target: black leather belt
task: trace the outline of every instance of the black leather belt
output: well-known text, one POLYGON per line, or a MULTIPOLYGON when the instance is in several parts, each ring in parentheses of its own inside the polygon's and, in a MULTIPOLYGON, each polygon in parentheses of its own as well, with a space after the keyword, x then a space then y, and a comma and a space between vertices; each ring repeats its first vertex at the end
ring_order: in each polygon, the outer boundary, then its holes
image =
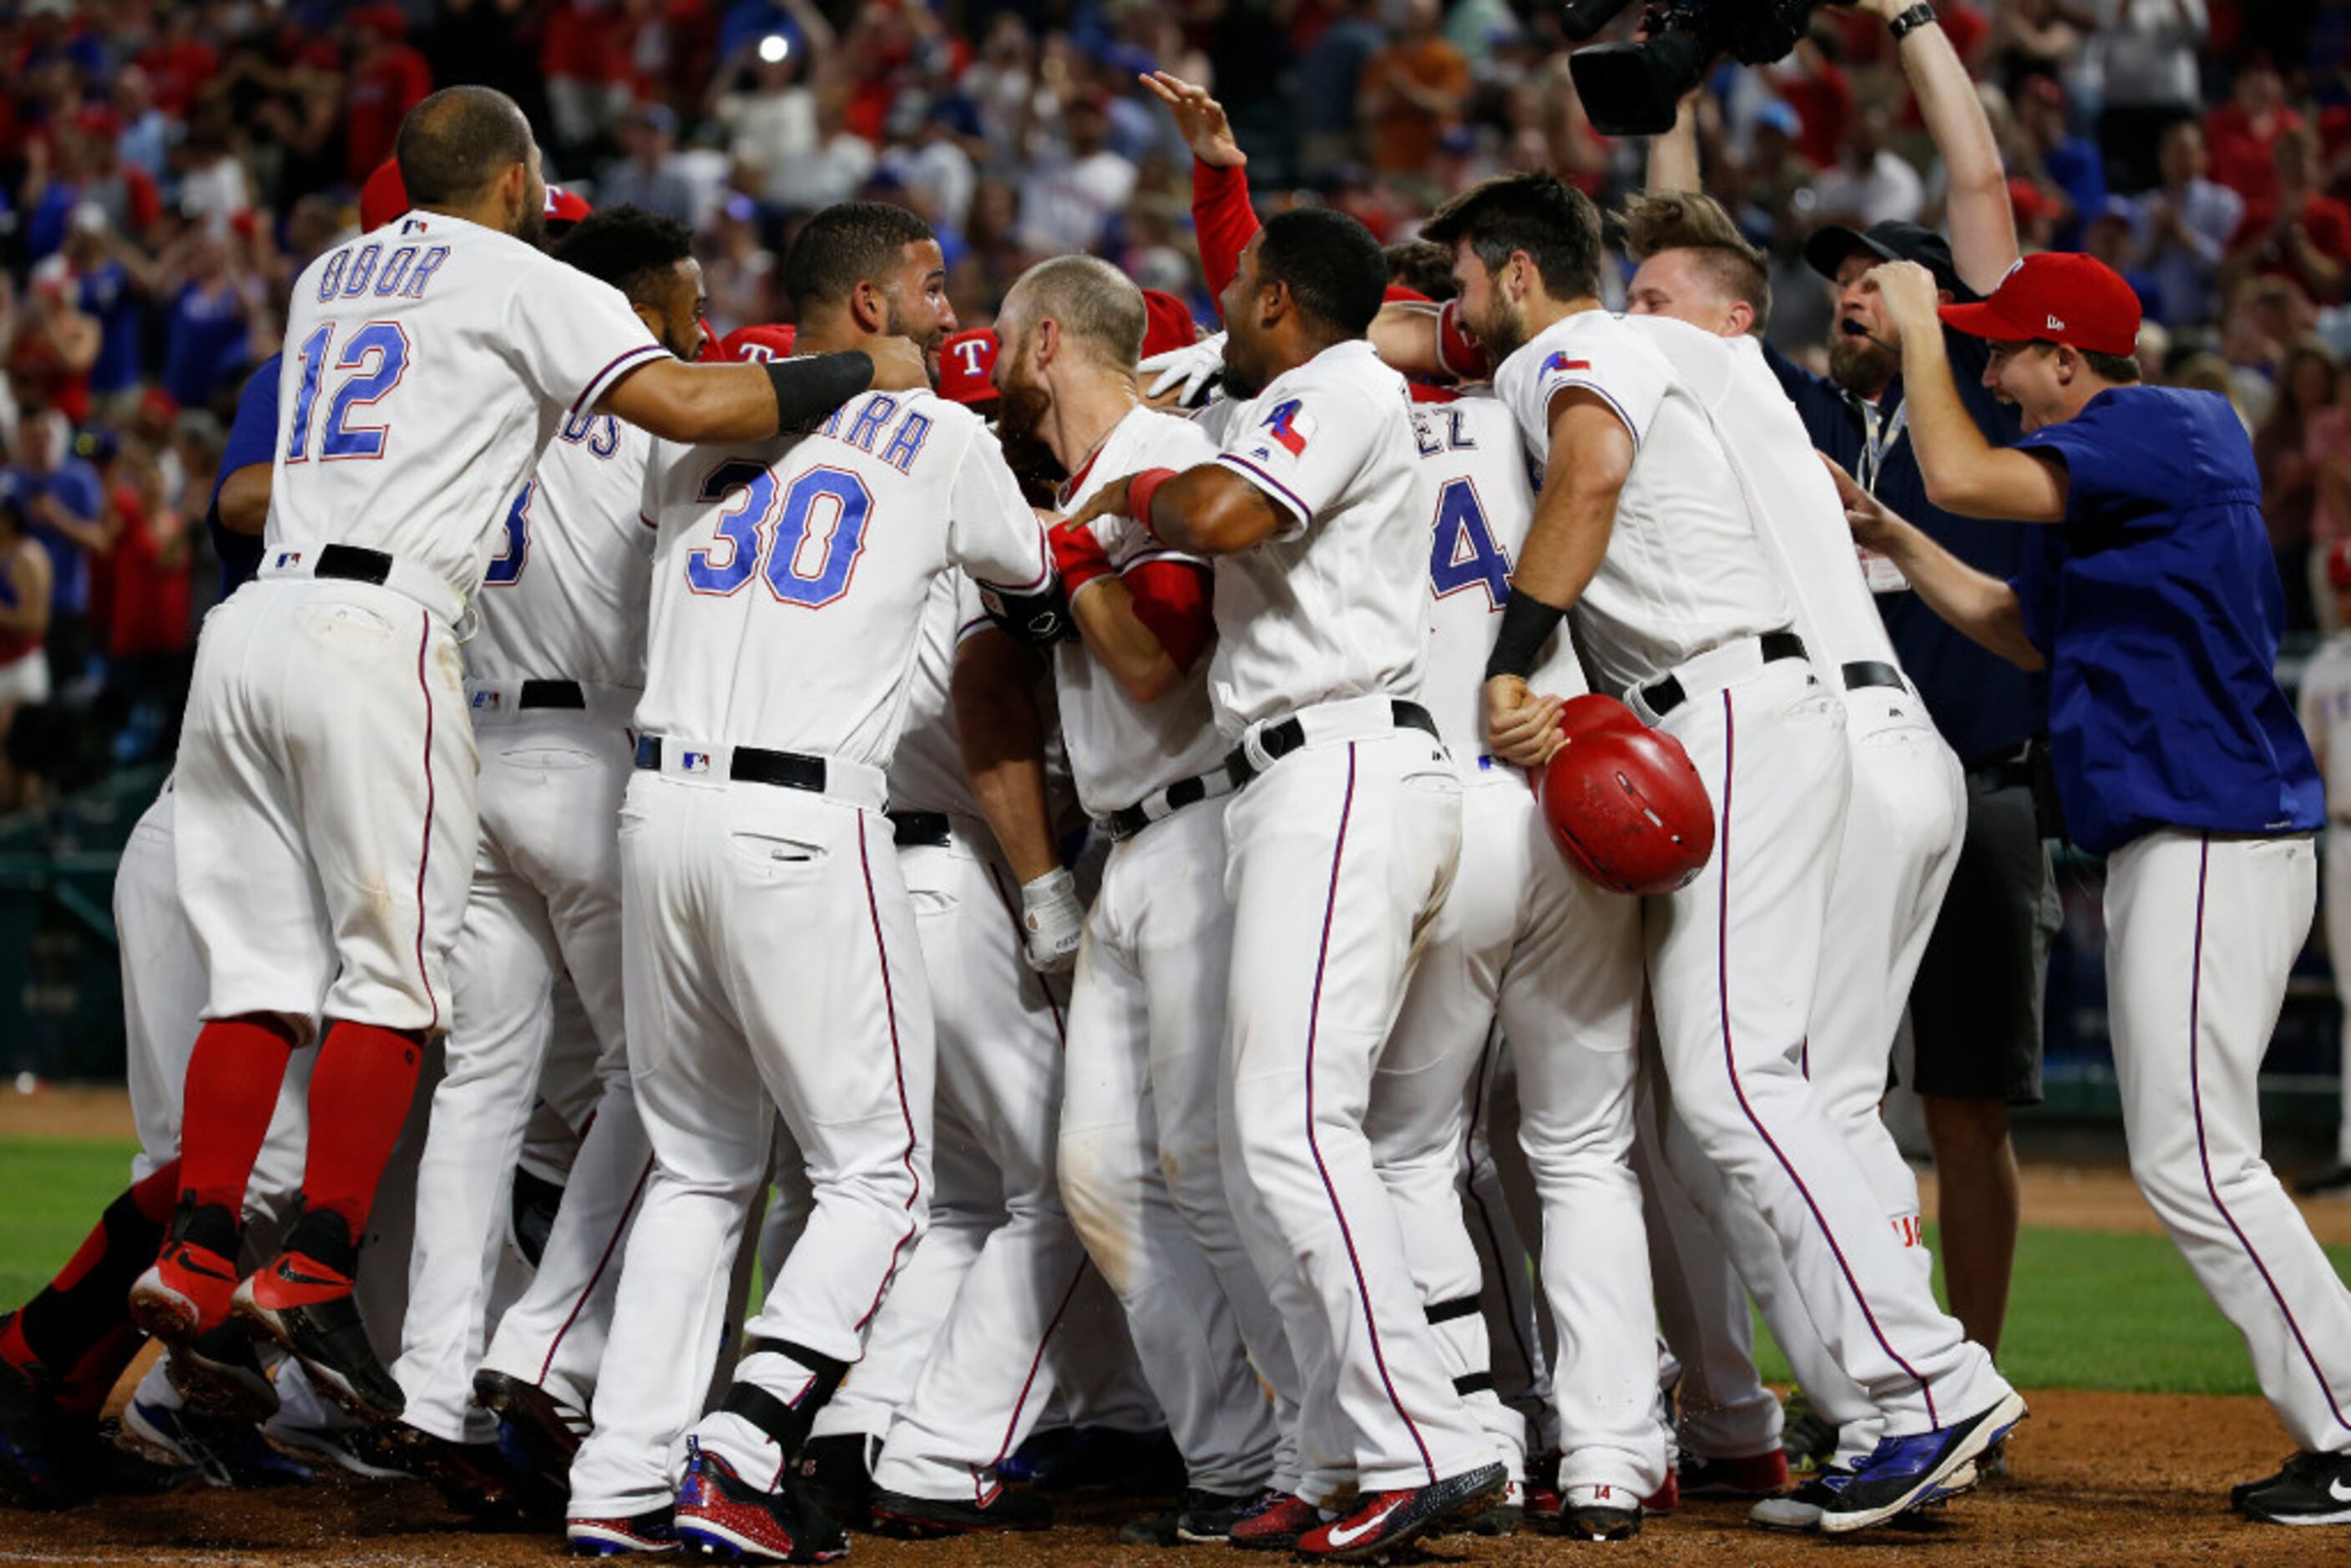
POLYGON ((1178 810, 1210 798, 1209 783, 1206 777, 1195 776, 1176 781, 1144 800, 1114 811, 1102 821, 1108 836, 1116 842, 1130 839, 1155 821, 1163 821, 1178 810), (1155 814, 1148 810, 1154 802, 1163 802, 1165 807, 1155 814))
MULTIPOLYGON (((827 787, 827 767, 823 758, 752 747, 737 747, 732 754, 726 777, 735 781, 750 782, 821 793, 827 787)), ((642 769, 659 769, 663 764, 664 739, 655 736, 644 736, 636 745, 635 766, 642 769)))
POLYGON ((1877 661, 1859 661, 1844 664, 1841 671, 1845 686, 1852 691, 1871 687, 1902 688, 1906 685, 1901 673, 1892 665, 1877 661))
POLYGON ((313 565, 313 577, 355 580, 381 586, 387 581, 393 564, 393 558, 386 552, 336 543, 320 547, 313 565))
MULTIPOLYGON (((1639 689, 1639 695, 1653 715, 1661 717, 1681 706, 1688 698, 1677 676, 1669 674, 1639 689)), ((1808 656, 1805 645, 1796 633, 1785 631, 1763 633, 1759 639, 1763 663, 1768 664, 1788 659, 1802 659, 1808 656)))
POLYGON ((522 682, 517 704, 518 709, 550 709, 584 710, 587 705, 584 691, 579 683, 566 680, 533 680, 522 682))
MULTIPOLYGON (((1270 761, 1277 761, 1305 746, 1308 740, 1301 720, 1294 716, 1258 731, 1257 743, 1270 761)), ((1397 698, 1391 703, 1394 722, 1397 727, 1415 728, 1436 737, 1437 731, 1430 714, 1417 703, 1397 698)), ((1225 765, 1236 789, 1245 786, 1262 771, 1249 759, 1245 747, 1237 747, 1228 755, 1225 765)))
POLYGON ((898 848, 917 847, 947 848, 953 842, 950 819, 946 813, 914 810, 892 810, 886 814, 893 826, 894 841, 898 848))

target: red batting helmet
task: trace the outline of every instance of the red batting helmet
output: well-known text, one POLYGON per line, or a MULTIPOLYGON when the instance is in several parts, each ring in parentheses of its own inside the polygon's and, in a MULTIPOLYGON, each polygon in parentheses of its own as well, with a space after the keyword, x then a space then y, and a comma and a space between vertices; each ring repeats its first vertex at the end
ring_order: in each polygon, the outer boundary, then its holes
POLYGON ((1702 780, 1681 745, 1669 735, 1644 725, 1622 702, 1588 694, 1564 704, 1560 723, 1566 743, 1541 772, 1537 792, 1553 840, 1569 862, 1597 885, 1632 894, 1664 894, 1684 886, 1706 865, 1715 843, 1715 817, 1702 780))

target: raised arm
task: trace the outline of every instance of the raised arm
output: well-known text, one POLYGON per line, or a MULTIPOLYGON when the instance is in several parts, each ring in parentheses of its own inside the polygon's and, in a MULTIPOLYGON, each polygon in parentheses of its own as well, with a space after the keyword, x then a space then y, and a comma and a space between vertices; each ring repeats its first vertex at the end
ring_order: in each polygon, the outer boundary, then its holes
POLYGON ((2010 583, 1970 566, 1872 497, 1824 454, 1820 459, 1833 473, 1855 540, 1894 559, 1923 602, 1945 622, 1989 651, 2029 672, 2042 670, 2045 661, 2026 633, 2020 598, 2010 583))
MULTIPOLYGON (((2020 256, 2006 174, 1996 142, 1972 79, 1941 25, 1932 22, 1910 30, 1896 45, 1900 62, 1918 101, 1921 116, 1947 171, 1949 220, 1955 269, 1961 279, 1980 294, 1992 291, 2020 256)), ((1915 0, 1861 0, 1858 7, 1889 23, 1915 0)))
POLYGON ((1251 203, 1246 170, 1247 155, 1239 147, 1223 107, 1204 87, 1160 70, 1139 77, 1139 82, 1165 105, 1194 156, 1192 210, 1205 281, 1210 295, 1219 298, 1237 272, 1240 253, 1259 226, 1251 203))
POLYGON ((1654 191, 1699 192, 1702 188, 1698 131, 1698 100, 1705 89, 1700 88, 1680 99, 1675 125, 1668 132, 1650 138, 1646 173, 1647 189, 1654 191))

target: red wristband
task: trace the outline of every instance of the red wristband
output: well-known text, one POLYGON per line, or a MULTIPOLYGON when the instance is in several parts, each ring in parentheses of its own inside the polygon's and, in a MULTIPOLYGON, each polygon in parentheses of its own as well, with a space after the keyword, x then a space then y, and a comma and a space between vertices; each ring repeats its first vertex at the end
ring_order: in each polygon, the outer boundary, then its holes
POLYGON ((1161 467, 1144 471, 1130 477, 1128 484, 1129 514, 1155 538, 1161 538, 1152 522, 1152 503, 1160 486, 1176 476, 1176 469, 1161 467))
POLYGON ((1090 528, 1054 528, 1049 535, 1065 594, 1072 599, 1083 585, 1113 572, 1112 562, 1090 528))

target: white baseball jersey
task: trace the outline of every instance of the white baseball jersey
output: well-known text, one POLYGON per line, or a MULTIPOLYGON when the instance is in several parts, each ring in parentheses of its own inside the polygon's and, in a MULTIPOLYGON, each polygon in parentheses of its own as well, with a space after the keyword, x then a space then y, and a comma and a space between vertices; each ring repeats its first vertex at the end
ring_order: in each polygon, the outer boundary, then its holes
POLYGON ((1622 318, 1594 309, 1558 321, 1504 361, 1493 384, 1516 418, 1529 450, 1540 458, 1550 451, 1550 402, 1562 390, 1583 389, 1597 395, 1623 419, 1636 443, 1633 467, 1622 491, 1606 554, 1574 609, 1582 645, 1602 690, 1621 694, 1719 644, 1791 626, 1793 612, 1768 566, 1740 497, 1719 481, 1729 460, 1700 400, 1645 331, 1622 318))
POLYGON ((638 724, 654 734, 821 755, 887 768, 904 720, 925 605, 938 574, 952 563, 1011 593, 1037 593, 1054 572, 1043 531, 992 438, 970 411, 928 392, 866 392, 843 406, 815 434, 729 446, 654 444, 648 464, 645 514, 657 523, 646 688, 638 724))
POLYGON ((1834 674, 1846 664, 1867 661, 1901 667, 1869 591, 1834 482, 1804 435, 1802 422, 1752 337, 1725 339, 1660 315, 1625 317, 1625 325, 1645 331, 1706 408, 1750 502, 1753 528, 1793 612, 1795 627, 1832 687, 1843 689, 1834 674))
MULTIPOLYGON (((1106 816, 1178 779, 1204 773, 1219 764, 1228 747, 1215 727, 1207 686, 1208 662, 1197 664, 1184 686, 1150 704, 1139 704, 1081 643, 1064 641, 1055 651, 1062 729, 1081 805, 1091 816, 1106 816)), ((1064 511, 1075 510, 1109 481, 1151 468, 1184 469, 1216 459, 1217 444, 1197 426, 1184 418, 1138 406, 1124 416, 1061 497, 1064 511)), ((1104 516, 1090 527, 1120 575, 1155 561, 1176 561, 1206 566, 1198 558, 1172 550, 1133 519, 1104 516)))
MULTIPOLYGON (((1434 526, 1427 568, 1433 610, 1427 670, 1421 697, 1465 777, 1485 770, 1482 694, 1486 664, 1509 597, 1510 576, 1531 520, 1534 490, 1514 420, 1507 407, 1491 395, 1471 393, 1448 403, 1416 405, 1412 414, 1419 454, 1435 485, 1434 526)), ((1569 637, 1562 632, 1529 678, 1531 686, 1547 695, 1573 696, 1588 689, 1569 637)))
POLYGON ((650 568, 655 531, 641 514, 650 434, 608 413, 567 416, 531 479, 507 511, 503 546, 488 563, 479 630, 465 646, 468 674, 483 679, 568 679, 628 688, 643 687, 650 568))
POLYGON ((2299 686, 2298 702, 2301 719, 2325 781, 2330 820, 2351 819, 2351 632, 2342 632, 2326 638, 2306 665, 2299 686))
POLYGON ((1251 726, 1323 703, 1372 695, 1419 695, 1428 636, 1427 603, 1420 589, 1434 486, 1419 460, 1405 382, 1362 340, 1339 343, 1275 379, 1245 412, 1237 410, 1218 463, 1261 490, 1284 516, 1284 522, 1255 549, 1217 559, 1214 586, 1218 641, 1209 677, 1217 727, 1236 740, 1251 726))
POLYGON ((587 413, 628 371, 666 354, 617 289, 503 234, 444 214, 412 213, 395 224, 326 252, 303 271, 293 288, 280 379, 280 425, 266 538, 272 554, 339 543, 373 549, 434 573, 470 601, 504 537, 507 514, 565 418, 587 413))
POLYGON ((976 589, 963 572, 951 570, 938 574, 922 608, 915 658, 905 683, 908 692, 902 737, 888 768, 891 809, 946 812, 977 819, 982 816, 962 758, 951 681, 956 652, 967 631, 987 625, 976 589))

